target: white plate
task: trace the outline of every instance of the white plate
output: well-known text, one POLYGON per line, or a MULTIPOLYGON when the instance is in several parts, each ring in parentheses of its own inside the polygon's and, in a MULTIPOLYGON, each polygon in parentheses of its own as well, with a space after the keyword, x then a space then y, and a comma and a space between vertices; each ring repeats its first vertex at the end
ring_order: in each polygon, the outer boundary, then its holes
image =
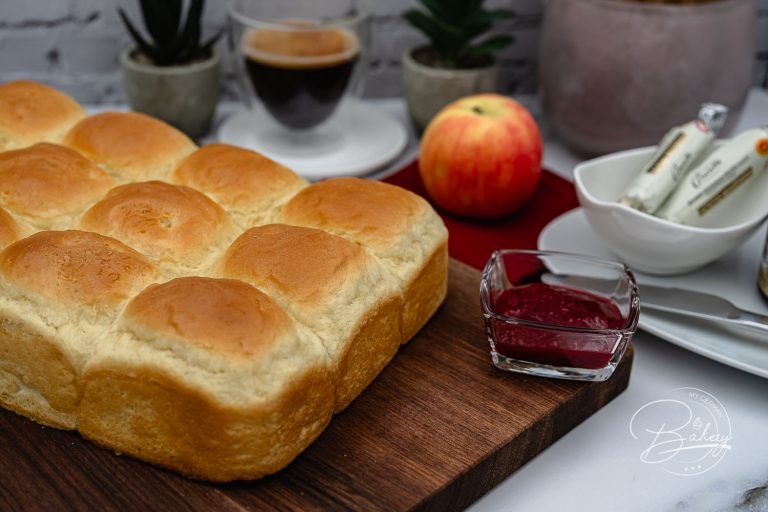
POLYGON ((279 127, 261 110, 241 110, 223 122, 217 133, 220 141, 258 151, 283 164, 311 181, 336 176, 359 176, 371 173, 396 158, 404 149, 408 140, 407 130, 398 120, 380 110, 356 101, 349 101, 340 107, 339 111, 322 129, 336 134, 338 138, 331 146, 315 151, 308 151, 300 145, 275 144, 276 137, 281 137, 279 127))
MULTIPOLYGON (((741 329, 728 329, 716 323, 688 318, 678 315, 660 313, 642 310, 639 323, 640 328, 681 347, 722 363, 768 379, 768 336, 741 329)), ((636 272, 642 299, 642 284, 646 283, 672 287, 686 288, 714 293, 729 299, 739 306, 768 316, 768 305, 761 297, 756 285, 757 269, 765 238, 764 226, 744 244, 719 260, 695 272, 677 276, 659 277, 636 272)), ((557 250, 618 259, 610 250, 606 248, 588 223, 582 209, 578 208, 559 217, 548 224, 541 233, 538 240, 538 248, 545 250, 557 250)))

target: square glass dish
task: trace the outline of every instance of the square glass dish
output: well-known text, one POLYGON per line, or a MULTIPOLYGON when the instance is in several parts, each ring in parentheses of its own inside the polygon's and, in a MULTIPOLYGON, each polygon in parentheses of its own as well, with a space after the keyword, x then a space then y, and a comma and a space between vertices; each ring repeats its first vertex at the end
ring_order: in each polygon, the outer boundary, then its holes
POLYGON ((518 250, 500 250, 493 253, 486 265, 481 280, 481 301, 493 364, 500 369, 538 376, 575 380, 600 381, 608 379, 617 366, 637 328, 639 316, 639 301, 637 284, 631 270, 623 263, 574 254, 546 251, 518 250))

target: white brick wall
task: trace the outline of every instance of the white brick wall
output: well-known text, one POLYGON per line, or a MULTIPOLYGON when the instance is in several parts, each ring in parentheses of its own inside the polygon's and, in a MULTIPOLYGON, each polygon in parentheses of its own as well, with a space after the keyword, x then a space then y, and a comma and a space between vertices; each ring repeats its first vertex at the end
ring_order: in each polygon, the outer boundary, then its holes
MULTIPOLYGON (((90 103, 122 101, 124 97, 118 63, 119 51, 131 43, 116 13, 116 5, 122 5, 133 19, 139 20, 138 0, 0 0, 0 82, 18 78, 37 79, 67 91, 81 101, 90 103)), ((370 70, 365 93, 370 96, 392 96, 400 94, 400 78, 399 57, 403 50, 422 40, 420 35, 403 22, 401 14, 404 9, 414 4, 416 0, 373 0, 374 12, 370 70)), ((518 16, 501 28, 515 34, 516 42, 502 54, 502 87, 505 92, 531 92, 536 90, 536 57, 543 0, 490 0, 489 4, 510 7, 518 16)), ((758 50, 755 83, 761 83, 768 65, 768 0, 758 0, 758 50)), ((227 0, 208 0, 205 15, 206 35, 225 25, 227 0)), ((230 67, 227 63, 223 79, 224 97, 237 97, 230 67)), ((221 41, 220 50, 227 51, 221 41)))

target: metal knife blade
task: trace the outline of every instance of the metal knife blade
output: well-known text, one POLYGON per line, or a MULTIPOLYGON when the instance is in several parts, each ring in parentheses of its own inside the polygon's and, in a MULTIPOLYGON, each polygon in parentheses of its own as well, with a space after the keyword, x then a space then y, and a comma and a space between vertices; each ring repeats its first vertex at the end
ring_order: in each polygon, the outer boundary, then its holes
POLYGON ((678 288, 669 288, 648 284, 638 284, 641 309, 645 308, 740 325, 763 331, 768 333, 768 316, 739 308, 727 299, 710 293, 678 288))
MULTIPOLYGON (((678 288, 638 283, 638 292, 640 300, 641 311, 647 309, 709 320, 748 328, 763 333, 768 333, 768 315, 741 309, 725 298, 710 293, 678 288)), ((582 276, 578 276, 550 273, 542 274, 542 281, 551 284, 558 284, 568 286, 574 286, 586 289, 598 289, 606 283, 604 279, 582 276)))

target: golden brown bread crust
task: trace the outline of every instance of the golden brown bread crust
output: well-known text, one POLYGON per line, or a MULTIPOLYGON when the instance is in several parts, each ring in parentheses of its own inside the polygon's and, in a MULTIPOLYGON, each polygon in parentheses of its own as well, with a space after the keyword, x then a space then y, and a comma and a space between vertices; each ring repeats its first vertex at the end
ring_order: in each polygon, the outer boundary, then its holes
POLYGON ((153 259, 162 268, 173 274, 172 269, 177 267, 181 272, 202 271, 234 237, 236 232, 234 223, 223 209, 199 191, 188 187, 156 181, 124 184, 113 189, 101 200, 84 213, 80 222, 80 228, 116 238, 153 259))
POLYGON ((49 425, 64 428, 75 428, 74 416, 80 397, 79 373, 84 363, 95 348, 98 338, 115 319, 122 304, 155 279, 157 272, 144 257, 117 241, 94 233, 75 231, 43 231, 11 244, 0 255, 0 401, 8 407, 49 425))
POLYGON ((307 182, 291 170, 256 152, 224 144, 210 144, 199 149, 183 160, 171 175, 171 181, 195 188, 207 194, 226 208, 242 228, 252 227, 270 222, 277 208, 290 199, 296 192, 307 186, 307 182))
POLYGON ((77 364, 66 353, 56 338, 56 333, 46 333, 30 325, 28 321, 4 307, 0 307, 0 396, 0 403, 4 407, 31 418, 40 423, 53 427, 70 430, 76 428, 74 414, 79 400, 78 371, 77 364), (19 346, 23 346, 25 350, 19 350, 19 346))
POLYGON ((318 182, 302 190, 284 206, 278 216, 279 221, 289 224, 314 227, 342 236, 359 244, 379 259, 400 284, 403 291, 404 310, 402 342, 406 342, 420 330, 445 298, 447 288, 447 230, 438 216, 424 199, 408 191, 389 184, 354 178, 338 178, 318 182))
POLYGON ((286 329, 290 320, 283 310, 264 294, 252 286, 238 280, 197 277, 181 277, 162 284, 151 285, 136 296, 128 305, 124 313, 124 322, 131 324, 133 330, 196 344, 205 349, 244 359, 258 357, 265 348, 265 344, 277 338, 279 333, 286 329))
POLYGON ((46 143, 40 143, 26 148, 0 153, 0 205, 26 220, 39 229, 54 229, 72 225, 72 217, 83 212, 87 207, 102 197, 116 183, 106 173, 90 161, 76 152, 63 146, 46 143))
POLYGON ((83 374, 83 396, 78 408, 77 425, 83 434, 116 449, 198 477, 216 480, 259 477, 280 469, 317 437, 329 420, 332 412, 334 384, 327 370, 328 359, 318 339, 307 332, 262 292, 239 280, 184 277, 145 289, 127 307, 117 328, 86 365, 83 374))
POLYGON ((68 231, 42 231, 12 244, 0 253, 0 276, 23 294, 36 296, 67 308, 91 308, 99 313, 111 311, 119 304, 131 297, 156 276, 156 270, 144 256, 114 239, 89 232, 72 230, 68 231))
POLYGON ((417 195, 395 186, 379 182, 354 178, 336 178, 322 181, 314 184, 298 193, 284 208, 282 218, 285 222, 310 223, 315 227, 353 235, 355 240, 369 247, 387 247, 408 228, 408 223, 429 208, 425 201, 417 195))
POLYGON ((396 284, 388 279, 383 268, 356 244, 316 229, 274 224, 247 230, 233 243, 222 258, 218 271, 222 276, 247 281, 267 293, 301 323, 305 324, 321 338, 334 366, 337 380, 336 411, 340 411, 370 383, 394 355, 401 340, 401 321, 402 299, 396 284))
POLYGON ((0 207, 0 250, 4 249, 9 244, 16 241, 21 237, 22 231, 20 227, 16 221, 7 211, 0 207))
POLYGON ((39 142, 60 142, 67 130, 86 115, 82 107, 70 97, 46 85, 30 81, 21 80, 0 84, 0 151, 20 148, 39 142))
POLYGON ((72 127, 63 139, 63 144, 75 150, 96 163, 120 182, 160 179, 165 179, 177 163, 196 149, 194 142, 177 129, 159 120, 137 112, 105 112, 87 117, 72 127))
POLYGON ((280 470, 319 435, 333 413, 346 407, 387 364, 400 345, 426 322, 446 293, 446 231, 427 202, 398 188, 353 178, 312 185, 279 164, 250 151, 218 144, 200 149, 173 128, 140 114, 106 113, 83 119, 68 131, 65 149, 47 143, 0 157, 0 219, 0 404, 48 425, 73 429, 115 450, 156 463, 194 477, 220 481, 258 477, 280 470))
POLYGON ((78 429, 86 437, 117 451, 178 471, 190 477, 214 481, 245 480, 259 478, 282 469, 317 438, 330 420, 333 402, 332 385, 325 370, 310 367, 297 374, 287 387, 269 399, 246 408, 222 405, 220 401, 190 386, 183 380, 151 367, 120 366, 116 363, 112 365, 94 366, 86 370, 83 398, 77 416, 78 429))

